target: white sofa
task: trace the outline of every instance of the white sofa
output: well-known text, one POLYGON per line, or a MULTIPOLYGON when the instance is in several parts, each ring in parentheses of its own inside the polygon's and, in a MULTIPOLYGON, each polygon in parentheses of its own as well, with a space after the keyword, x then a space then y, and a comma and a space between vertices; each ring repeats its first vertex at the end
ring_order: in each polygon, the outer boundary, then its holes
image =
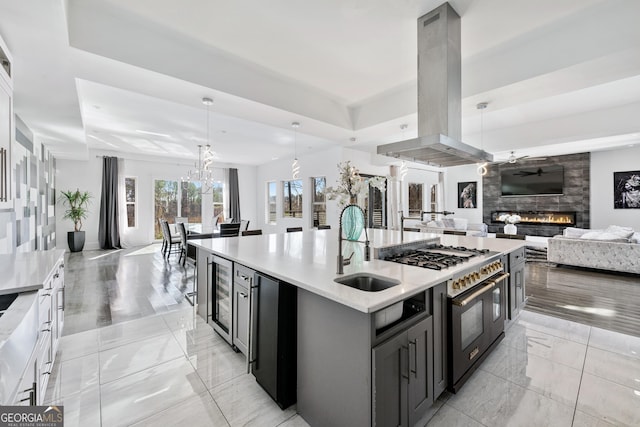
POLYGON ((486 237, 488 229, 487 225, 483 223, 468 223, 468 220, 463 218, 443 218, 445 219, 418 223, 413 226, 420 229, 423 232, 429 232, 438 234, 442 234, 446 231, 464 231, 466 236, 486 237))
POLYGON ((548 241, 548 261, 560 264, 631 273, 640 274, 640 233, 625 227, 611 226, 603 230, 595 230, 572 228, 566 228, 562 236, 555 236, 548 241))

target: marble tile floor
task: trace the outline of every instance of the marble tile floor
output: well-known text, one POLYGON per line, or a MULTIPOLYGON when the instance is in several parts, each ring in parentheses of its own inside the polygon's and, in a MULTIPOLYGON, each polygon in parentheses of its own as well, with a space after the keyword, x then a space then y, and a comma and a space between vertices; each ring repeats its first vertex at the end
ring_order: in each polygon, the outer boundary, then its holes
POLYGON ((63 333, 67 335, 131 320, 190 306, 185 297, 185 293, 191 291, 193 284, 193 267, 188 265, 184 267, 177 262, 178 256, 173 254, 169 260, 164 259, 160 253, 161 243, 119 250, 89 250, 65 254, 65 323, 63 333))
MULTIPOLYGON (((220 426, 308 426, 292 407, 283 412, 246 371, 245 356, 234 351, 190 308, 64 336, 45 397, 46 403, 64 404, 66 426, 174 425, 182 424, 220 426)), ((458 394, 443 393, 436 404, 434 416, 427 426, 637 426, 640 420, 640 338, 525 311, 506 333, 505 338, 458 394)))

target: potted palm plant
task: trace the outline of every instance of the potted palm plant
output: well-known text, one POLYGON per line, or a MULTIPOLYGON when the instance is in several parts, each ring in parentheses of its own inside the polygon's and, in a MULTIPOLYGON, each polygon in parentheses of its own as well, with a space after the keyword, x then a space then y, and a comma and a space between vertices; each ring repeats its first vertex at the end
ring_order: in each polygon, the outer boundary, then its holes
POLYGON ((60 200, 67 209, 63 217, 65 219, 71 219, 74 223, 74 231, 68 231, 68 244, 71 252, 77 252, 82 251, 85 243, 85 231, 81 231, 82 225, 82 219, 87 218, 88 210, 87 208, 91 198, 92 197, 90 193, 86 191, 81 192, 78 188, 75 192, 70 190, 61 192, 60 200))

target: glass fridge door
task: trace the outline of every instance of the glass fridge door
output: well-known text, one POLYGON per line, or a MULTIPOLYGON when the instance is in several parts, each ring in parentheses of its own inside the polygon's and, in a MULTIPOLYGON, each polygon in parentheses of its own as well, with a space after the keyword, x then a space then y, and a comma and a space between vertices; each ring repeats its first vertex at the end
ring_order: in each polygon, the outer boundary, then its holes
POLYGON ((213 315, 213 321, 221 328, 224 333, 231 334, 232 314, 232 291, 233 265, 231 261, 213 256, 213 282, 212 303, 214 308, 213 315))

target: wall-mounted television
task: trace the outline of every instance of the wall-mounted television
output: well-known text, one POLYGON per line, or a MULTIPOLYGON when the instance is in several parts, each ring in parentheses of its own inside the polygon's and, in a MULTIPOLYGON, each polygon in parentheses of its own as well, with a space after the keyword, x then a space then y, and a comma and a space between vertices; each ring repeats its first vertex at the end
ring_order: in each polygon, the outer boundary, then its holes
POLYGON ((501 171, 501 192, 502 196, 518 196, 541 195, 558 195, 563 194, 564 180, 564 171, 563 166, 555 165, 537 166, 525 168, 505 170, 501 171))

